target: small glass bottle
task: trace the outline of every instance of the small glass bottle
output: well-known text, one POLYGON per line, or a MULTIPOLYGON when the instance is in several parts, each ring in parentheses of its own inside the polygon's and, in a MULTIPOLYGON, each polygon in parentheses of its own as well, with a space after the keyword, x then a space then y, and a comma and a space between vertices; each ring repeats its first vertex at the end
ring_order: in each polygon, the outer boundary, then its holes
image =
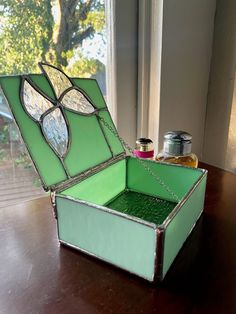
POLYGON ((154 159, 154 152, 153 143, 151 139, 145 138, 140 138, 136 140, 136 145, 134 151, 133 150, 134 155, 140 158, 150 159, 154 159))
POLYGON ((181 164, 183 165, 197 168, 198 164, 198 159, 196 155, 191 152, 192 142, 192 137, 189 133, 182 131, 170 131, 164 134, 164 142, 163 151, 156 156, 156 161, 161 161, 176 164, 181 164))

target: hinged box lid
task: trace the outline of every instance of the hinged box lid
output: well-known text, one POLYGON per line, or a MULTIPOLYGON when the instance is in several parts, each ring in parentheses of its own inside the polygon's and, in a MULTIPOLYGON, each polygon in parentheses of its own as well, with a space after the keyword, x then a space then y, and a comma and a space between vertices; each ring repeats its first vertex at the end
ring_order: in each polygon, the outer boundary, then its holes
POLYGON ((104 163, 111 162, 124 154, 124 148, 118 137, 113 134, 102 122, 104 121, 116 130, 105 102, 96 80, 92 79, 69 78, 65 74, 54 67, 47 64, 40 64, 44 74, 32 74, 21 76, 8 76, 0 77, 1 88, 7 102, 11 110, 33 162, 40 176, 43 186, 45 190, 55 190, 59 187, 62 187, 64 183, 72 182, 90 170, 95 169, 104 163))

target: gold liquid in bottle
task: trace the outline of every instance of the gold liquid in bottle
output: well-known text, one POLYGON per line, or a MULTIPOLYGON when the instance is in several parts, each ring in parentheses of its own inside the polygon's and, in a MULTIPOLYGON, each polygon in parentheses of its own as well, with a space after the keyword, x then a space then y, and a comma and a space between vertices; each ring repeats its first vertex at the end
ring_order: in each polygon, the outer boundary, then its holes
POLYGON ((189 133, 182 131, 171 131, 164 134, 164 144, 163 151, 159 154, 156 157, 156 161, 161 161, 176 164, 180 164, 185 166, 194 167, 196 168, 198 165, 198 159, 196 155, 191 152, 192 141, 192 137, 189 133))

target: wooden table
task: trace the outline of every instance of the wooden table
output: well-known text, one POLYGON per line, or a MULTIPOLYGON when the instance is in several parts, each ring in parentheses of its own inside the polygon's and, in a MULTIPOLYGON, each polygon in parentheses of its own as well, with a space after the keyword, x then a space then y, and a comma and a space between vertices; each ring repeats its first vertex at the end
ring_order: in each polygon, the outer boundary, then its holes
POLYGON ((209 171, 205 207, 205 211, 197 226, 181 251, 163 283, 157 287, 151 284, 105 263, 71 249, 59 245, 57 239, 56 224, 48 197, 0 209, 0 314, 73 313, 162 313, 181 314, 190 313, 194 314, 201 313, 221 313, 225 314, 236 313, 236 176, 230 173, 211 166, 204 165, 209 171))

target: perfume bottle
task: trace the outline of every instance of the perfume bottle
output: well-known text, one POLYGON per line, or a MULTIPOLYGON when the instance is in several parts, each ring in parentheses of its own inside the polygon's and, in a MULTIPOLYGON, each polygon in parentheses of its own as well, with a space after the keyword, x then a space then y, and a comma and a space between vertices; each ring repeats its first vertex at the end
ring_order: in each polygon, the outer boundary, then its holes
POLYGON ((151 139, 145 138, 140 138, 136 140, 136 144, 135 148, 133 152, 134 155, 140 158, 150 159, 154 159, 154 152, 153 143, 151 139))
POLYGON ((156 161, 161 161, 170 163, 179 164, 196 168, 198 165, 198 159, 196 155, 191 152, 192 141, 192 137, 189 133, 182 131, 170 131, 164 134, 164 142, 163 151, 156 156, 156 161))

